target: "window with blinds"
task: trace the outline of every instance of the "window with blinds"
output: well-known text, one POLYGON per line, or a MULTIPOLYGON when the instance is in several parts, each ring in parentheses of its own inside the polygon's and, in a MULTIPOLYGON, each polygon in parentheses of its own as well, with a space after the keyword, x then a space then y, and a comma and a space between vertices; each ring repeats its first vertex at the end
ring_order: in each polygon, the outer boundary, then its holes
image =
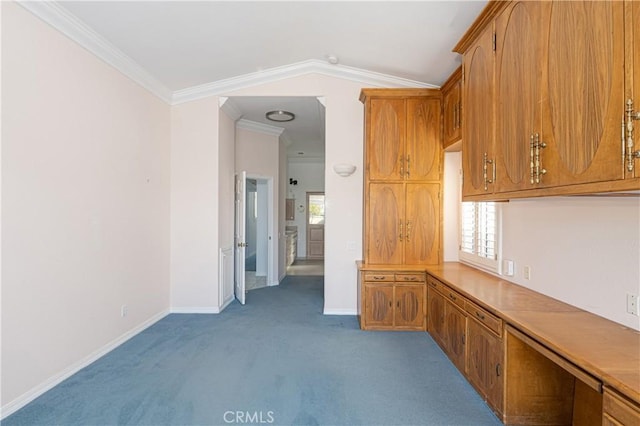
POLYGON ((460 258, 464 261, 493 271, 498 272, 499 244, 499 224, 497 206, 495 202, 463 202, 461 209, 460 258))

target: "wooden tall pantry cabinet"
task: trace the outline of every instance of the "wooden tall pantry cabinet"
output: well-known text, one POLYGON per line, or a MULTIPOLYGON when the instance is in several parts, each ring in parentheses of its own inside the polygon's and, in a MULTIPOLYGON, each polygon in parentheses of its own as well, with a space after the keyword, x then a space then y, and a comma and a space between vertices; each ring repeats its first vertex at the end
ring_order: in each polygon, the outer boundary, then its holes
MULTIPOLYGON (((415 272, 416 266, 438 264, 441 260, 441 202, 443 153, 441 139, 441 107, 442 97, 439 90, 427 89, 363 89, 360 98, 365 107, 364 150, 364 177, 363 260, 360 270, 360 315, 362 329, 395 329, 393 322, 384 324, 370 320, 375 316, 372 310, 380 311, 381 300, 371 298, 377 285, 385 287, 390 293, 392 287, 398 283, 367 281, 365 277, 380 276, 391 273, 401 276, 415 272)), ((412 287, 403 286, 401 290, 415 292, 410 298, 418 303, 411 312, 425 317, 425 300, 424 279, 412 287)), ((426 330, 426 320, 416 318, 411 321, 415 330, 426 330)), ((396 308, 401 309, 402 303, 398 299, 396 308)), ((401 328, 407 329, 406 320, 401 328)), ((389 298, 389 303, 393 304, 393 298, 389 298)))

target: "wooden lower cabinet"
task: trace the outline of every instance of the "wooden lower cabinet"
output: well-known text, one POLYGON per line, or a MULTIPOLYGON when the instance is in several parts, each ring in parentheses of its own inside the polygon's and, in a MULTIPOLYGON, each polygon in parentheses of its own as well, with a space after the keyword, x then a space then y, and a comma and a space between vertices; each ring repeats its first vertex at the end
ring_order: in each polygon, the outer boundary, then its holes
POLYGON ((467 363, 467 378, 498 416, 502 419, 503 407, 504 383, 503 369, 504 365, 504 351, 502 338, 490 331, 474 319, 469 318, 467 322, 467 348, 468 352, 467 363))
POLYGON ((360 276, 361 287, 360 294, 359 313, 360 325, 363 330, 407 330, 426 331, 425 300, 426 296, 425 273, 382 271, 361 271, 360 276))
POLYGON ((430 278, 428 288, 428 329, 433 339, 434 339, 460 371, 464 373, 466 369, 466 314, 458 304, 461 302, 464 304, 464 299, 457 293, 438 282, 430 278))

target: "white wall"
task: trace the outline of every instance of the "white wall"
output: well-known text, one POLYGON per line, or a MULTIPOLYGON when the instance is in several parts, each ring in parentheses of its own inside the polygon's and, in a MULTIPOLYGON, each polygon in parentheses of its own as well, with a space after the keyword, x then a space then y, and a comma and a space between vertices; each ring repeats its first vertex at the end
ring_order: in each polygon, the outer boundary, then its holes
POLYGON ((2 330, 1 401, 3 417, 131 335, 165 315, 169 307, 169 159, 170 150, 169 106, 16 4, 2 1, 2 330), (128 305, 128 316, 121 318, 121 307, 128 305))
MULTIPOLYGON (((220 109, 219 116, 218 162, 218 250, 228 250, 232 254, 234 250, 234 236, 235 214, 234 208, 235 162, 235 121, 220 109)), ((218 305, 220 310, 233 300, 233 279, 226 283, 218 281, 219 291, 218 305)), ((233 277, 234 270, 227 271, 229 279, 233 277)))
MULTIPOLYGON (((246 171, 249 176, 265 179, 271 179, 274 184, 274 189, 271 198, 274 207, 272 222, 268 225, 270 235, 274 236, 278 235, 279 223, 277 219, 279 218, 280 205, 279 198, 282 193, 279 189, 279 185, 275 184, 280 180, 280 163, 279 152, 281 143, 278 136, 253 131, 239 126, 236 130, 235 161, 235 167, 238 172, 242 171, 246 171)), ((279 269, 279 256, 274 255, 271 260, 274 273, 276 277, 268 277, 269 285, 277 284, 277 280, 279 269)), ((277 240, 273 240, 273 248, 277 247, 277 240)))
POLYGON ((510 280, 609 319, 636 329, 640 331, 640 317, 626 313, 626 294, 640 294, 640 202, 638 198, 584 197, 560 197, 547 199, 515 200, 503 204, 503 257, 515 261, 516 275, 510 280), (523 274, 524 265, 531 266, 531 280, 525 280, 523 274))
POLYGON ((298 234, 297 257, 306 258, 306 192, 323 192, 325 188, 324 182, 325 162, 300 162, 289 159, 288 168, 288 176, 286 180, 287 192, 287 198, 295 198, 295 212, 294 220, 285 222, 288 225, 293 225, 297 226, 298 234), (298 184, 294 186, 289 184, 289 177, 297 180, 298 184), (304 209, 301 213, 300 209, 301 205, 304 209))
MULTIPOLYGON (((640 199, 636 197, 554 197, 511 201, 501 204, 502 214, 502 248, 503 258, 515 261, 515 275, 506 279, 516 283, 632 328, 640 330, 640 317, 626 313, 626 293, 640 295, 640 199), (524 266, 531 266, 531 280, 525 280, 523 272, 524 266)), ((461 166, 460 157, 448 156, 445 169, 451 177, 461 166)), ((449 234, 447 244, 453 245, 453 234, 449 234)))
POLYGON ((218 253, 220 246, 219 220, 222 212, 229 214, 226 209, 222 209, 219 196, 221 187, 219 147, 219 118, 227 116, 219 112, 218 98, 213 97, 175 106, 171 110, 171 274, 171 308, 173 312, 217 312, 220 305, 218 275, 218 253))
POLYGON ((458 261, 460 223, 459 218, 459 211, 461 196, 461 152, 445 152, 444 157, 443 190, 443 258, 445 262, 452 261, 458 261))

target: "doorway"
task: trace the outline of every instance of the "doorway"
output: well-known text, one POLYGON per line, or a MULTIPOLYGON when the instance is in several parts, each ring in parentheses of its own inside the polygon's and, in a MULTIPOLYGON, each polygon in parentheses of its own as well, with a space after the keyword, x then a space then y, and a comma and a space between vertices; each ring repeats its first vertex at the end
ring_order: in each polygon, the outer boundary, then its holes
POLYGON ((307 258, 310 260, 324 260, 324 238, 325 216, 325 196, 324 192, 307 192, 307 218, 306 222, 307 232, 307 258))
POLYGON ((269 233, 268 229, 269 217, 268 179, 247 178, 246 183, 245 223, 246 231, 245 276, 245 288, 247 291, 268 286, 269 244, 269 233))

